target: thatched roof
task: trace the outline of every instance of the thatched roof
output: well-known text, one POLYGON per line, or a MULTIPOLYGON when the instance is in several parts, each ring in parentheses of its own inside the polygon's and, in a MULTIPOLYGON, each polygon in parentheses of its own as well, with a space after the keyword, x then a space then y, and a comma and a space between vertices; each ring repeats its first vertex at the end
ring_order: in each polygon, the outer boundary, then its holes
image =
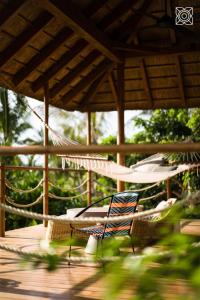
POLYGON ((43 100, 44 94, 44 86, 48 81, 51 105, 69 110, 92 111, 106 111, 113 110, 122 105, 126 109, 142 109, 180 107, 200 107, 200 42, 198 37, 200 34, 198 12, 200 12, 200 1, 182 0, 165 1, 161 0, 54 0, 0 0, 0 85, 36 99, 43 100), (176 6, 181 7, 192 6, 192 1, 194 5, 194 26, 174 25, 174 11, 176 6))

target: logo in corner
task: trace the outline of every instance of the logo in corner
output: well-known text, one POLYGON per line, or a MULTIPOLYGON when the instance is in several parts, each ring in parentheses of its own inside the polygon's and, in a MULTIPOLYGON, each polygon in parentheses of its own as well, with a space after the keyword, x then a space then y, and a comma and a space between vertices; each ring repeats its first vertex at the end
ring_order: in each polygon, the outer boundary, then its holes
POLYGON ((193 25, 193 7, 176 7, 175 10, 176 17, 175 22, 176 25, 193 25))

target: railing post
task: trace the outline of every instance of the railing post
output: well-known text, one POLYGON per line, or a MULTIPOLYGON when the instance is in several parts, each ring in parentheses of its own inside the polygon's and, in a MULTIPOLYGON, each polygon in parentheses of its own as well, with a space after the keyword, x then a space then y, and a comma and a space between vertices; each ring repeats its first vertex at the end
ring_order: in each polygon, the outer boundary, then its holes
MULTIPOLYGON (((92 201, 92 171, 89 170, 87 173, 87 181, 88 179, 87 184, 87 204, 90 205, 92 201)), ((91 145, 91 112, 88 112, 87 115, 87 145, 91 145)))
POLYGON ((166 186, 167 198, 168 200, 171 196, 171 185, 170 187, 171 181, 169 177, 166 181, 166 186))
MULTIPOLYGON (((43 214, 48 214, 48 179, 49 175, 48 164, 48 155, 46 152, 44 155, 44 162, 43 181, 43 214)), ((48 83, 46 83, 44 87, 44 120, 45 124, 44 124, 44 146, 47 146, 48 144, 48 129, 45 125, 46 124, 48 125, 49 109, 49 92, 48 83)), ((48 221, 45 221, 44 219, 43 223, 45 227, 47 227, 48 221)))
MULTIPOLYGON (((5 203, 5 169, 4 165, 1 165, 0 168, 0 203, 6 204, 5 203)), ((4 209, 0 208, 0 237, 5 237, 5 213, 4 209)))

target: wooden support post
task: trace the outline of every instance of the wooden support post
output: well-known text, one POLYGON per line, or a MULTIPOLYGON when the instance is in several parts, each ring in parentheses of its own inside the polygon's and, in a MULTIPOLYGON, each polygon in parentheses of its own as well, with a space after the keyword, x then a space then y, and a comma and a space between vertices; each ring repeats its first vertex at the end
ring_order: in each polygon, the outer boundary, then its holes
MULTIPOLYGON (((5 203, 5 168, 2 164, 0 167, 0 203, 6 204, 5 203)), ((5 212, 4 210, 0 208, 0 237, 5 237, 5 212)))
MULTIPOLYGON (((90 205, 92 201, 92 171, 88 171, 87 176, 87 193, 88 191, 87 197, 88 195, 87 199, 88 205, 90 205)), ((91 145, 91 112, 88 112, 87 115, 87 145, 91 145)))
POLYGON ((166 188, 167 194, 167 198, 168 200, 171 196, 171 186, 170 185, 171 181, 169 177, 166 181, 166 188))
MULTIPOLYGON (((117 70, 118 90, 118 102, 117 106, 118 122, 118 129, 117 144, 120 145, 125 143, 124 121, 124 65, 122 64, 120 65, 119 65, 117 70)), ((124 154, 120 153, 117 153, 117 163, 121 165, 124 165, 125 163, 125 158, 124 154)), ((117 191, 119 192, 124 191, 125 187, 125 186, 124 182, 118 180, 117 183, 117 191)))
MULTIPOLYGON (((48 214, 48 172, 49 174, 48 165, 48 154, 44 154, 44 162, 43 181, 43 214, 48 214)), ((44 128, 44 143, 43 141, 44 146, 47 146, 48 144, 48 129, 45 125, 46 123, 48 126, 49 107, 49 93, 48 82, 44 87, 44 122, 45 120, 44 128)), ((47 227, 48 221, 44 221, 43 223, 45 227, 47 227)))

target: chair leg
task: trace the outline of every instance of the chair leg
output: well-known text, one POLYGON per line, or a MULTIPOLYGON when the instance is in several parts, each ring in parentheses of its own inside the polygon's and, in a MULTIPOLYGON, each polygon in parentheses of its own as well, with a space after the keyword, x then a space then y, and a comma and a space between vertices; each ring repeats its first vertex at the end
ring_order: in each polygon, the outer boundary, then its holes
POLYGON ((72 247, 71 242, 73 234, 73 230, 72 228, 70 235, 70 240, 69 253, 68 257, 69 261, 68 259, 68 265, 70 265, 70 260, 72 247))

